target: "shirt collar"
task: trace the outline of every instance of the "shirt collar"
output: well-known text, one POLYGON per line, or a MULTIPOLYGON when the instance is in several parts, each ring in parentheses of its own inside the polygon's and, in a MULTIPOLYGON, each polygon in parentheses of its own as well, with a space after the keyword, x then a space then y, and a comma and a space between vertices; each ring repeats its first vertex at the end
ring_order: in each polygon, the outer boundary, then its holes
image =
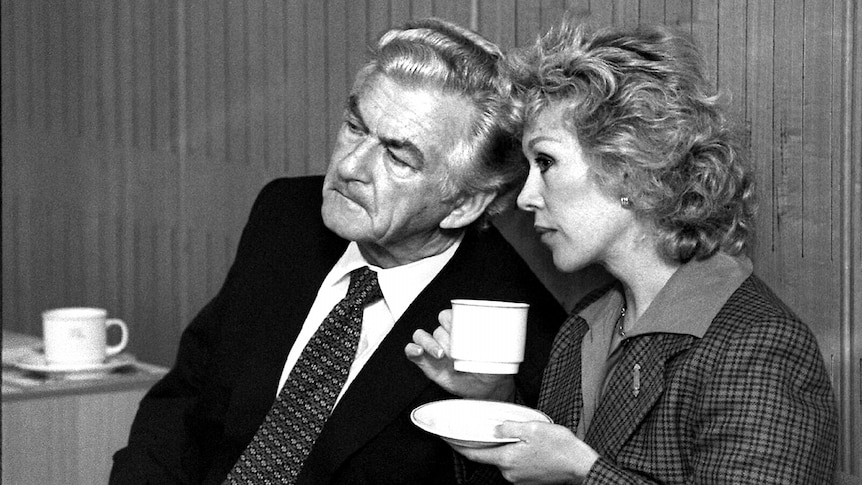
POLYGON ((377 273, 379 284, 386 303, 396 322, 417 296, 436 276, 455 254, 463 239, 463 233, 449 248, 439 254, 421 259, 407 264, 385 269, 371 264, 364 258, 356 242, 350 242, 342 256, 335 265, 323 285, 335 285, 350 277, 349 273, 355 269, 367 266, 377 273))
MULTIPOLYGON (((724 253, 718 253, 708 259, 700 261, 691 261, 678 268, 634 326, 626 330, 626 338, 649 333, 667 333, 684 334, 702 338, 714 318, 735 290, 751 275, 753 266, 751 260, 744 256, 731 256, 724 253)), ((624 301, 621 285, 615 285, 610 291, 580 312, 580 316, 590 323, 597 323, 613 317, 614 322, 624 301)))

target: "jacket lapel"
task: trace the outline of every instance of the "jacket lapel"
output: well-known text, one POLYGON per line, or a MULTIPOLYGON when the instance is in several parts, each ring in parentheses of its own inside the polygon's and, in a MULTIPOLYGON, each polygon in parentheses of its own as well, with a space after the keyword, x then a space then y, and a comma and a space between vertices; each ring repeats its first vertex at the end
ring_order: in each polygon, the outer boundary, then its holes
POLYGON ((582 376, 581 354, 579 350, 573 347, 579 347, 588 329, 586 321, 576 314, 572 314, 564 323, 554 341, 551 352, 549 363, 544 371, 538 408, 547 414, 554 423, 562 425, 572 430, 576 430, 580 419, 583 400, 581 376, 582 376))
POLYGON ((585 441, 593 447, 599 454, 614 458, 664 392, 664 383, 665 369, 667 362, 676 355, 686 350, 693 344, 695 337, 689 335, 669 334, 651 334, 631 339, 612 375, 586 436, 585 441))
MULTIPOLYGON (((404 356, 404 346, 411 341, 413 332, 420 327, 431 332, 437 323, 433 317, 440 309, 433 310, 424 308, 407 312, 396 324, 360 372, 330 416, 315 445, 315 450, 325 450, 325 454, 312 452, 305 464, 306 469, 314 470, 314 475, 319 479, 321 472, 332 474, 353 453, 361 448, 376 436, 398 416, 409 413, 419 397, 428 387, 434 386, 415 365, 404 356), (427 323, 417 319, 417 313, 424 315, 427 323)), ((443 392, 440 388, 439 393, 443 398, 443 392)))
MULTIPOLYGON (((252 274, 243 274, 240 282, 235 284, 242 287, 244 298, 239 299, 245 306, 233 309, 230 313, 240 320, 230 328, 229 340, 236 346, 235 354, 239 360, 235 362, 237 379, 231 393, 226 422, 226 433, 239 436, 252 436, 273 404, 287 356, 315 299, 320 286, 332 267, 344 251, 348 243, 326 229, 317 213, 313 213, 303 224, 309 232, 316 231, 314 245, 286 252, 283 258, 261 258, 264 262, 272 259, 276 263, 255 266, 252 274)), ((290 241, 277 240, 264 245, 265 250, 275 251, 290 241)), ((279 234, 291 231, 272 231, 279 234)))
MULTIPOLYGON (((438 325, 437 316, 442 309, 449 307, 451 295, 460 295, 473 284, 470 275, 482 270, 471 260, 474 242, 469 233, 453 258, 418 296, 401 317, 357 376, 329 418, 304 466, 303 475, 312 474, 320 481, 323 474, 330 476, 354 453, 376 436, 394 420, 408 415, 412 408, 430 399, 421 395, 429 389, 440 399, 449 396, 443 390, 428 380, 417 366, 408 360, 404 354, 404 346, 412 340, 412 335, 419 327, 431 333, 438 325)), ((422 433, 417 427, 416 433, 422 433)))

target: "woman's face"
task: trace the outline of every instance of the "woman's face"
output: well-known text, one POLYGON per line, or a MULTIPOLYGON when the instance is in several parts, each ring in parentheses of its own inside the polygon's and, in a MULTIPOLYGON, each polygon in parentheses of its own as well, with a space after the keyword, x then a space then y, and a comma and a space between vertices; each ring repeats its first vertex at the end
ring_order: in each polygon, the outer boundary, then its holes
POLYGON ((597 184, 577 138, 563 123, 564 105, 557 102, 545 108, 526 128, 522 143, 523 151, 530 163, 528 179, 518 198, 518 207, 534 213, 534 228, 552 252, 555 265, 562 271, 572 272, 593 263, 612 265, 614 257, 622 255, 638 230, 632 211, 622 208, 619 198, 606 195, 597 184))

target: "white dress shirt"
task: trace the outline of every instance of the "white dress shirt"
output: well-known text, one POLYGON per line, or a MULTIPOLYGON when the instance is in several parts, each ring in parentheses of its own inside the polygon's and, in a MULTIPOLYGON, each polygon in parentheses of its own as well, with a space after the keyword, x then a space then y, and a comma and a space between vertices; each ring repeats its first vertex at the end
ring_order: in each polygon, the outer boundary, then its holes
POLYGON ((336 404, 391 329, 417 296, 436 276, 453 256, 462 241, 461 237, 443 253, 408 264, 385 269, 369 264, 363 256, 355 242, 350 243, 345 252, 325 278, 300 332, 289 353, 282 373, 276 395, 280 391, 303 350, 331 310, 346 295, 349 284, 349 274, 352 270, 366 266, 377 273, 379 284, 384 298, 366 307, 364 311, 362 328, 355 358, 349 372, 347 380, 338 397, 336 404))

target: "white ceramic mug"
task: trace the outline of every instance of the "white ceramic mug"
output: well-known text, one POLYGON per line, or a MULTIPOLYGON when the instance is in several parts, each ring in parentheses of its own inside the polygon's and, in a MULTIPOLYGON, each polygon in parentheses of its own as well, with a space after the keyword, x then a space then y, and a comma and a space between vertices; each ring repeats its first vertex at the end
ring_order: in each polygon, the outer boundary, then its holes
POLYGON ((516 374, 524 357, 524 352, 529 304, 525 303, 479 300, 456 299, 452 301, 452 322, 450 336, 450 350, 456 370, 465 372, 499 374, 516 374))
POLYGON ((107 310, 101 308, 71 307, 48 310, 43 313, 43 342, 46 361, 51 364, 96 364, 104 362, 106 358, 120 353, 128 344, 128 328, 121 319, 107 318, 107 310), (120 343, 114 345, 107 345, 107 329, 111 326, 118 326, 121 331, 120 343))

